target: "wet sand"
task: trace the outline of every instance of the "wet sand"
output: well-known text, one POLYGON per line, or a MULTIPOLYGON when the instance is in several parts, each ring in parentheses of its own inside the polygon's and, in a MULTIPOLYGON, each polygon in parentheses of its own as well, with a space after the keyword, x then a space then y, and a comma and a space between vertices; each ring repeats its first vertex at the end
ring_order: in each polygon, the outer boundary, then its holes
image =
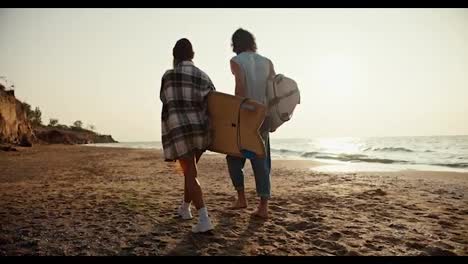
POLYGON ((199 175, 209 212, 216 229, 210 234, 191 234, 190 228, 196 219, 185 221, 178 218, 175 213, 183 195, 183 178, 177 164, 163 162, 160 151, 54 145, 22 148, 17 152, 0 152, 0 255, 264 255, 468 255, 468 173, 417 172, 413 171, 380 173, 325 173, 313 172, 309 168, 321 164, 307 161, 273 161, 270 220, 264 221, 249 217, 257 205, 252 171, 248 162, 246 168, 246 189, 249 207, 243 210, 227 210, 235 194, 228 176, 224 157, 220 155, 204 155, 199 164, 199 175))

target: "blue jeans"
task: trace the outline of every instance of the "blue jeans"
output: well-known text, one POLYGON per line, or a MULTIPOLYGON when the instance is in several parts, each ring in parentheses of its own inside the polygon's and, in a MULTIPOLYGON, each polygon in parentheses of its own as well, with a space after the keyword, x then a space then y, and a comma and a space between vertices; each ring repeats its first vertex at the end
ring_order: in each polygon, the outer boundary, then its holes
MULTIPOLYGON (((257 193, 258 196, 264 198, 270 198, 271 185, 270 182, 271 162, 270 147, 269 136, 267 132, 264 138, 266 155, 263 159, 255 158, 251 159, 251 165, 254 173, 257 193)), ((243 169, 247 158, 243 158, 227 155, 226 159, 230 176, 234 186, 237 191, 244 190, 244 176, 243 169)))

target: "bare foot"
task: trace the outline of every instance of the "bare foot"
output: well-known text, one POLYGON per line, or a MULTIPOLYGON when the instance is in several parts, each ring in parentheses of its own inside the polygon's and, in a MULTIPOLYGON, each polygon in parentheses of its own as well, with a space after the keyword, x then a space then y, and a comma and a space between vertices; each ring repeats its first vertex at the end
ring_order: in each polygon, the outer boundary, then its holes
POLYGON ((230 209, 240 209, 247 208, 247 204, 246 201, 241 201, 237 199, 237 200, 234 201, 231 206, 230 209))
POLYGON ((260 208, 256 210, 252 215, 252 216, 260 218, 265 220, 268 219, 268 213, 266 209, 260 209, 260 208))

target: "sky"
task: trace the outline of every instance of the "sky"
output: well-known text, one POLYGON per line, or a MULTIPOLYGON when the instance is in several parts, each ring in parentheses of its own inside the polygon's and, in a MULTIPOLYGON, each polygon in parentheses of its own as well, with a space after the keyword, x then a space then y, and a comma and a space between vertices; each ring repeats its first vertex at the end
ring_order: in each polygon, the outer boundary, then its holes
POLYGON ((276 71, 296 80, 301 93, 301 104, 297 106, 292 119, 272 134, 274 138, 460 135, 468 133, 468 9, 395 9, 0 9, 0 76, 6 76, 14 85, 17 98, 41 109, 44 123, 48 124, 49 118, 58 118, 60 123, 70 125, 76 120, 95 125, 99 133, 112 134, 117 141, 161 141, 160 119, 162 106, 158 96, 163 73, 172 67, 172 48, 177 40, 186 37, 192 42, 195 53, 194 64, 209 75, 218 91, 234 94, 234 78, 229 67, 229 60, 235 55, 230 47, 232 33, 241 26, 255 34, 259 53, 271 59, 276 71))

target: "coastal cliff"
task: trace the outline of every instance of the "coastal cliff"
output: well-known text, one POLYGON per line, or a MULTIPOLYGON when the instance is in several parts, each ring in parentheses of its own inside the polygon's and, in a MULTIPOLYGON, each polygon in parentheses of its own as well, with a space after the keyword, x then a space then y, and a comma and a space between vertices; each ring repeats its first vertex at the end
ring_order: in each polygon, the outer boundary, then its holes
POLYGON ((4 86, 0 84, 0 147, 4 150, 15 150, 10 146, 6 147, 1 145, 7 145, 27 147, 31 147, 33 143, 46 144, 78 144, 101 143, 118 143, 109 135, 101 135, 93 131, 77 127, 68 127, 63 125, 55 126, 42 126, 41 122, 33 124, 28 114, 28 109, 29 105, 18 100, 14 94, 14 90, 7 90, 4 86))
POLYGON ((87 130, 83 129, 66 129, 51 127, 39 127, 34 129, 34 132, 37 138, 40 143, 51 144, 80 144, 103 143, 118 143, 112 137, 111 135, 100 135, 92 131, 87 130))
POLYGON ((36 140, 33 129, 29 120, 23 104, 15 98, 13 90, 6 91, 4 85, 0 85, 0 144, 12 144, 22 146, 32 146, 31 142, 36 140))

